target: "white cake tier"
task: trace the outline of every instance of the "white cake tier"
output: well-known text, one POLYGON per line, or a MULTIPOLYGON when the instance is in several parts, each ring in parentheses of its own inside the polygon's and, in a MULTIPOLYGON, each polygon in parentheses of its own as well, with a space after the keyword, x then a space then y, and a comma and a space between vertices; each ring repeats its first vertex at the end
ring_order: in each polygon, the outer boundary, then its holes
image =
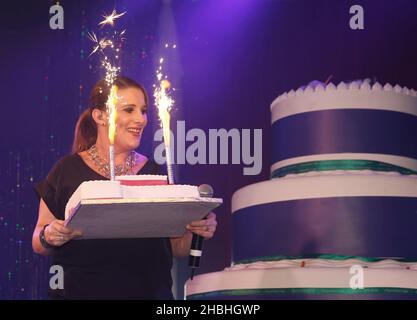
POLYGON ((297 260, 286 260, 267 262, 258 262, 246 265, 236 265, 221 272, 217 272, 196 276, 192 281, 188 280, 186 284, 186 296, 192 298, 192 296, 220 292, 234 291, 234 295, 244 295, 246 290, 256 290, 260 292, 255 295, 262 296, 262 289, 355 289, 360 295, 362 284, 364 289, 374 288, 395 289, 417 289, 417 263, 408 263, 391 260, 384 260, 376 262, 367 262, 357 259, 352 259, 339 261, 322 259, 301 259, 297 260))
POLYGON ((229 271, 252 270, 266 270, 271 269, 294 268, 300 267, 303 268, 349 268, 354 265, 358 265, 362 267, 376 269, 388 269, 413 270, 417 271, 417 262, 406 262, 390 259, 386 259, 372 262, 354 258, 337 260, 331 259, 323 259, 307 258, 305 259, 285 259, 277 261, 260 261, 244 264, 237 264, 227 268, 223 271, 231 272, 229 271))
POLYGON ((392 86, 389 83, 384 86, 376 82, 372 87, 366 82, 358 83, 359 82, 346 83, 342 82, 335 86, 332 82, 325 87, 322 85, 317 85, 316 87, 308 86, 304 89, 301 88, 296 91, 292 90, 279 96, 271 105, 272 119, 272 123, 282 118, 295 114, 313 111, 332 109, 370 109, 394 111, 417 115, 417 93, 414 89, 403 88, 398 85, 392 86))
POLYGON ((232 213, 247 207, 280 201, 320 198, 343 197, 357 197, 376 196, 399 197, 417 197, 417 176, 413 175, 404 175, 394 172, 378 172, 366 170, 360 171, 356 171, 334 170, 336 171, 318 172, 310 172, 302 174, 293 175, 289 175, 285 177, 257 183, 243 187, 234 193, 232 199, 232 213))
POLYGON ((199 197, 198 187, 189 185, 172 185, 144 186, 131 186, 121 185, 119 181, 99 181, 86 181, 81 184, 70 198, 66 206, 65 214, 65 218, 68 218, 72 209, 76 207, 80 202, 81 200, 90 199, 124 199, 147 198, 151 199, 160 198, 172 198, 199 197))
POLYGON ((275 177, 285 176, 289 172, 303 172, 318 169, 326 170, 355 168, 385 171, 398 171, 402 173, 406 170, 417 171, 417 144, 413 138, 417 133, 417 91, 388 84, 383 86, 376 82, 372 87, 365 80, 348 83, 341 82, 337 87, 331 83, 326 86, 322 84, 312 85, 280 95, 271 105, 272 140, 271 175, 275 177))

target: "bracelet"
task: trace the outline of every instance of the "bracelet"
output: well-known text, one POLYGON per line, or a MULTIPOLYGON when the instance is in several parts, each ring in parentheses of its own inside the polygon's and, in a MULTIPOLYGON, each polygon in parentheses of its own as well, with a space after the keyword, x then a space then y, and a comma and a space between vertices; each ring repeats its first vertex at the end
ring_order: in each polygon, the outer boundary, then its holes
POLYGON ((44 225, 44 226, 39 234, 39 239, 42 246, 46 249, 51 249, 56 247, 48 243, 45 237, 45 230, 46 228, 49 224, 44 225))

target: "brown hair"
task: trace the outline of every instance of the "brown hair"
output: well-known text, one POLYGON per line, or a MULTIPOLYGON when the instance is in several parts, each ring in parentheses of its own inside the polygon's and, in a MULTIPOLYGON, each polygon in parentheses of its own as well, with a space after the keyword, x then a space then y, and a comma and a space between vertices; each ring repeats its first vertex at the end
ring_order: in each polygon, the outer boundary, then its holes
MULTIPOLYGON (((89 103, 89 107, 82 112, 77 121, 74 134, 74 139, 72 147, 72 154, 84 151, 88 149, 96 142, 97 136, 97 126, 92 116, 92 111, 95 109, 106 111, 106 104, 110 90, 110 89, 105 80, 106 79, 100 79, 95 85, 90 94, 89 103)), ((146 105, 148 105, 148 97, 144 88, 134 80, 123 76, 118 76, 113 83, 120 89, 129 88, 136 88, 142 91, 144 95, 146 105)))

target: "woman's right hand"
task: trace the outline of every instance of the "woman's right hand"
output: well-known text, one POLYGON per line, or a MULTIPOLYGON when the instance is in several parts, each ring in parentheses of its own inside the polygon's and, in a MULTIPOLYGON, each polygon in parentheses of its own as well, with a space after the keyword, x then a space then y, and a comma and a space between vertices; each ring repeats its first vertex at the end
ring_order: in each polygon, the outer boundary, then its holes
POLYGON ((80 231, 75 231, 64 226, 65 221, 56 219, 51 222, 45 229, 44 236, 45 234, 45 239, 50 245, 55 246, 61 246, 74 238, 81 237, 82 235, 80 231))

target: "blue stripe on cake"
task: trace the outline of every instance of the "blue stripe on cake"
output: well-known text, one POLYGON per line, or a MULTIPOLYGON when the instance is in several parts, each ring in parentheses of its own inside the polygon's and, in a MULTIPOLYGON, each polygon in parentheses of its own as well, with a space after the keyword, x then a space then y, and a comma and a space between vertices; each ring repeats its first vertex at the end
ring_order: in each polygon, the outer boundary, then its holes
POLYGON ((297 114, 280 119, 272 124, 272 163, 295 157, 311 155, 334 153, 374 153, 387 154, 408 157, 417 159, 417 117, 410 114, 384 110, 356 109, 337 109, 335 110, 324 110, 297 114))
POLYGON ((292 256, 301 256, 323 254, 336 254, 350 256, 377 257, 417 257, 417 198, 399 197, 384 197, 339 197, 283 201, 257 205, 238 210, 233 215, 233 261, 237 263, 264 257, 281 255, 292 256))

